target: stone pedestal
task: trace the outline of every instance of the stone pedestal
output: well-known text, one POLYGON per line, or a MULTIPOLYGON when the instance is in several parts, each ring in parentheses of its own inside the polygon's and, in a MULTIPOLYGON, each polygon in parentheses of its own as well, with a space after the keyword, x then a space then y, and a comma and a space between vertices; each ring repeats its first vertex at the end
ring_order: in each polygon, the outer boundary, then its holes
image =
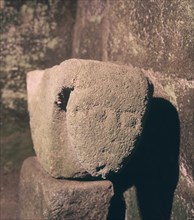
POLYGON ((55 179, 51 177, 45 172, 35 157, 30 157, 24 162, 21 170, 20 183, 20 216, 21 220, 34 219, 45 219, 49 220, 60 219, 60 220, 65 219, 73 220, 82 219, 91 219, 100 220, 107 219, 110 202, 113 195, 113 189, 111 181, 85 181, 65 180, 55 179))

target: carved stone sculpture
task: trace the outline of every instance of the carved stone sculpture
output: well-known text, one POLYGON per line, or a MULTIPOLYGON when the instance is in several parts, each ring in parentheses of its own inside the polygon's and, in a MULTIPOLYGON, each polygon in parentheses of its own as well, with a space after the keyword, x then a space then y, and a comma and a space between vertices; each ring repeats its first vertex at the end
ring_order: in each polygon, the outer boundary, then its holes
POLYGON ((152 95, 152 87, 150 83, 144 75, 139 69, 130 67, 96 61, 71 59, 44 71, 35 71, 28 73, 27 81, 28 97, 28 105, 30 116, 30 122, 34 147, 38 159, 46 171, 54 177, 77 178, 83 178, 87 176, 100 177, 105 178, 111 174, 119 172, 129 159, 133 151, 138 144, 142 131, 142 126, 145 120, 150 98, 152 95))

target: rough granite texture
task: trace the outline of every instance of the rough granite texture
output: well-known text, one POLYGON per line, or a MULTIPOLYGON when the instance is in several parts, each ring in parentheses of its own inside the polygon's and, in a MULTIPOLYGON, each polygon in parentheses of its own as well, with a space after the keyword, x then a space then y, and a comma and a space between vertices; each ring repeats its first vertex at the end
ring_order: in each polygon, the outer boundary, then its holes
POLYGON ((165 77, 161 75, 162 74, 151 71, 144 71, 145 75, 151 80, 154 86, 154 92, 144 130, 138 149, 134 155, 132 163, 130 162, 118 178, 113 182, 120 190, 119 195, 121 198, 124 196, 126 208, 124 217, 128 220, 137 219, 162 219, 183 220, 185 219, 192 220, 194 216, 194 200, 193 161, 194 149, 192 144, 194 139, 192 131, 194 130, 193 117, 193 111, 194 101, 193 97, 194 91, 194 82, 188 81, 184 79, 177 78, 165 77))
POLYGON ((51 67, 71 57, 73 33, 73 28, 76 15, 76 1, 32 1, 24 0, 20 1, 4 0, 0 0, 0 18, 1 22, 0 29, 0 76, 0 89, 2 109, 7 113, 11 114, 16 117, 20 116, 25 117, 27 114, 26 77, 26 73, 35 69, 43 69, 51 67))
MULTIPOLYGON (((180 141, 179 152, 180 150, 179 162, 180 166, 179 181, 175 193, 172 211, 172 219, 194 219, 193 191, 194 185, 193 180, 194 176, 193 149, 194 143, 193 122, 194 114, 193 110, 194 102, 194 88, 193 84, 194 74, 193 58, 194 50, 194 0, 177 0, 171 1, 167 0, 145 1, 138 0, 136 1, 127 1, 119 0, 115 1, 107 0, 94 0, 87 4, 80 0, 78 3, 73 45, 73 57, 88 59, 98 59, 104 61, 115 62, 131 66, 136 66, 153 73, 148 75, 153 82, 155 91, 154 96, 165 100, 175 106, 180 122, 180 141)), ((131 219, 139 219, 138 210, 136 204, 137 197, 131 191, 125 195, 129 198, 126 201, 127 207, 126 218, 131 219)), ((141 180, 141 182, 152 179, 155 174, 151 173, 146 178, 141 180)), ((165 169, 165 160, 159 165, 165 169)), ((152 166, 157 174, 157 168, 154 163, 152 166)), ((126 178, 131 179, 130 174, 126 173, 126 178)), ((158 160, 154 156, 148 160, 158 160)), ((145 153, 145 159, 150 156, 147 151, 148 157, 145 153)))
POLYGON ((184 78, 190 80, 194 79, 193 69, 194 70, 193 50, 194 38, 194 4, 193 0, 150 0, 146 1, 138 0, 135 1, 131 0, 126 1, 120 0, 93 0, 89 2, 78 0, 77 13, 73 45, 73 57, 87 59, 96 59, 104 61, 112 61, 147 69, 151 68, 156 71, 169 75, 184 78))
POLYGON ((113 187, 111 181, 90 181, 84 182, 84 181, 58 180, 51 177, 44 171, 39 163, 35 157, 31 157, 26 159, 22 167, 20 178, 20 219, 23 220, 33 220, 37 219, 39 220, 43 219, 52 220, 71 220, 84 219, 91 220, 95 219, 100 220, 106 220, 107 218, 111 199, 113 195, 113 187))
MULTIPOLYGON (((179 147, 179 180, 174 194, 174 198, 172 208, 171 220, 182 219, 189 219, 189 220, 194 218, 194 155, 194 147, 193 149, 194 133, 192 132, 194 129, 194 125, 193 121, 194 115, 193 109, 194 103, 194 81, 189 81, 185 79, 167 77, 163 76, 159 73, 155 73, 151 71, 144 72, 149 78, 152 82, 154 86, 154 97, 159 98, 163 98, 167 100, 172 103, 176 110, 179 118, 180 128, 180 132, 179 136, 180 140, 179 147)), ((170 175, 173 176, 173 173, 170 175)))
MULTIPOLYGON (((34 69, 45 69, 73 56, 79 58, 118 62, 127 65, 137 66, 146 69, 151 68, 158 73, 156 78, 166 77, 162 85, 158 84, 159 88, 164 88, 168 93, 170 102, 179 101, 177 108, 181 123, 180 134, 181 138, 180 151, 182 156, 180 158, 181 170, 174 202, 172 219, 193 219, 192 203, 193 197, 193 181, 194 176, 193 151, 194 142, 193 131, 193 105, 193 89, 189 86, 194 78, 194 64, 193 60, 194 48, 194 0, 159 0, 151 1, 96 0, 88 1, 78 0, 78 7, 75 1, 50 0, 46 1, 24 1, 0 0, 1 35, 0 41, 2 50, 0 54, 1 58, 1 103, 3 108, 9 109, 9 116, 15 117, 27 127, 27 122, 22 121, 27 119, 26 91, 25 77, 27 72, 34 69), (181 86, 175 90, 174 79, 181 86)), ((27 143, 30 139, 29 129, 24 133, 20 131, 21 123, 3 122, 2 131, 2 158, 7 160, 6 168, 11 161, 15 165, 15 160, 21 161, 27 156, 26 152, 31 150, 32 143, 27 143), (8 135, 4 135, 7 131, 7 126, 9 130, 8 135)), ((129 219, 138 219, 135 193, 131 193, 128 202, 133 201, 132 205, 127 203, 129 219)), ((7 119, 2 111, 1 119, 7 119)), ((7 210, 11 210, 8 204, 7 210)), ((129 174, 125 176, 130 179, 129 174)), ((119 203, 115 207, 116 211, 119 203)))
POLYGON ((138 143, 141 135, 142 129, 152 92, 152 86, 142 72, 135 68, 126 67, 118 65, 96 61, 88 61, 72 59, 64 62, 59 65, 44 71, 35 71, 28 74, 27 84, 28 90, 28 103, 30 115, 30 122, 35 151, 39 160, 43 166, 52 176, 69 178, 80 177, 84 177, 86 171, 92 176, 100 177, 104 178, 112 173, 119 172, 132 153, 133 149, 138 143))

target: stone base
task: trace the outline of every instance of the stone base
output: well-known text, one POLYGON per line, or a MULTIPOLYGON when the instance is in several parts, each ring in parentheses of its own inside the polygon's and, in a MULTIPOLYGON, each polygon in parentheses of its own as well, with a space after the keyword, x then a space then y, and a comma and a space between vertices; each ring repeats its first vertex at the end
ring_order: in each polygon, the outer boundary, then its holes
POLYGON ((43 169, 40 164, 35 157, 30 157, 24 161, 21 171, 20 178, 20 216, 21 220, 34 219, 47 219, 52 220, 56 219, 58 220, 67 219, 71 220, 78 219, 101 219, 107 219, 110 202, 113 195, 113 187, 111 181, 85 181, 63 180, 55 179, 49 176, 43 169))

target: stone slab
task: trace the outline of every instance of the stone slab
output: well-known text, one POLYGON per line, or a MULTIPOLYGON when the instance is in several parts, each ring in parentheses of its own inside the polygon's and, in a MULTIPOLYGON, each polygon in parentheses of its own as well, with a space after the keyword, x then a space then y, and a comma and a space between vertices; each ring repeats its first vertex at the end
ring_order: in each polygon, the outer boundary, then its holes
POLYGON ((86 181, 64 180, 55 179, 49 176, 43 169, 40 164, 35 157, 30 157, 24 161, 21 171, 20 178, 20 219, 25 220, 30 219, 30 220, 34 219, 42 220, 40 219, 55 220, 53 219, 62 220, 71 220, 84 219, 91 220, 95 219, 100 220, 107 219, 110 202, 113 195, 113 191, 112 182, 103 180, 101 181, 86 181))

